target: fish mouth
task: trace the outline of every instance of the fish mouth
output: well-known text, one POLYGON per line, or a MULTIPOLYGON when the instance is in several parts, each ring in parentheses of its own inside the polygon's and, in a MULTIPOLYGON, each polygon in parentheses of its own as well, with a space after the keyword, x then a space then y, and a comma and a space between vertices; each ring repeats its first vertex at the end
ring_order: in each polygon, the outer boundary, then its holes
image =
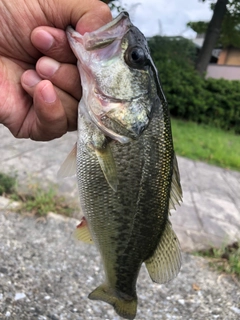
POLYGON ((107 46, 113 42, 118 39, 121 40, 123 36, 129 29, 132 25, 132 24, 129 18, 129 14, 127 12, 123 11, 117 17, 107 24, 97 30, 90 33, 90 37, 85 41, 85 49, 89 51, 106 47, 107 46), (99 37, 99 34, 101 34, 101 37, 99 37))
POLYGON ((79 42, 83 47, 84 45, 85 50, 90 51, 106 47, 116 40, 118 39, 121 40, 128 30, 133 26, 129 18, 129 14, 123 10, 117 17, 107 24, 96 30, 88 33, 86 33, 82 36, 77 32, 69 25, 66 29, 66 33, 72 49, 77 57, 80 55, 74 49, 74 42, 79 42))

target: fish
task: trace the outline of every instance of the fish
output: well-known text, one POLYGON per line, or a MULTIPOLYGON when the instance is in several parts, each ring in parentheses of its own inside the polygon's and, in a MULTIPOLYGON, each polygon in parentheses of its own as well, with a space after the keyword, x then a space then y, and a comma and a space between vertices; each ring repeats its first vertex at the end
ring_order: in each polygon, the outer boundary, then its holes
POLYGON ((90 299, 103 301, 113 306, 117 314, 126 319, 134 319, 137 312, 137 300, 136 285, 139 272, 144 263, 152 281, 159 283, 166 283, 178 275, 181 265, 181 251, 179 242, 169 219, 171 209, 182 201, 182 192, 179 171, 176 156, 174 151, 168 105, 161 86, 157 70, 152 59, 146 39, 139 29, 133 25, 127 12, 121 12, 115 19, 97 30, 81 35, 70 26, 67 27, 66 32, 70 46, 78 61, 78 67, 81 80, 82 94, 78 109, 78 131, 76 147, 63 165, 62 171, 65 176, 69 168, 76 167, 81 210, 84 216, 76 229, 75 235, 78 239, 95 245, 100 253, 105 273, 105 282, 101 284, 88 295, 90 299))

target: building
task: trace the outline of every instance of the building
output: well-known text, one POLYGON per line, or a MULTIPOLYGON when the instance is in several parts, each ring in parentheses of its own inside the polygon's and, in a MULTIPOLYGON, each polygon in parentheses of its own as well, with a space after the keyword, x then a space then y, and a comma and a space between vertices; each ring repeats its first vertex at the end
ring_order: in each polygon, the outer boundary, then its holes
MULTIPOLYGON (((211 59, 207 69, 206 76, 208 78, 212 78, 219 79, 221 78, 229 80, 240 80, 240 49, 231 46, 225 49, 215 49, 213 50, 211 59)), ((202 47, 204 39, 204 34, 198 34, 196 38, 193 42, 200 51, 201 46, 202 47)))
POLYGON ((210 63, 207 69, 207 73, 206 77, 215 78, 217 79, 222 78, 230 80, 240 80, 240 49, 232 47, 227 48, 220 51, 217 63, 215 64, 210 63))

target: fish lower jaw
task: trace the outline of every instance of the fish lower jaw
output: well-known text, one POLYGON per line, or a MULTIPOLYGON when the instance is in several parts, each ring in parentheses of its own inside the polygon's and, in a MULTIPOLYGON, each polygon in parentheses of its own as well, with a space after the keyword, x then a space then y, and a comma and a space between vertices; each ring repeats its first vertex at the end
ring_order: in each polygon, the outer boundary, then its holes
POLYGON ((106 127, 102 121, 101 121, 100 117, 96 116, 92 111, 93 110, 89 110, 89 113, 88 111, 91 120, 102 132, 102 133, 110 138, 119 142, 122 144, 125 144, 130 142, 131 140, 132 139, 123 135, 121 135, 106 127))

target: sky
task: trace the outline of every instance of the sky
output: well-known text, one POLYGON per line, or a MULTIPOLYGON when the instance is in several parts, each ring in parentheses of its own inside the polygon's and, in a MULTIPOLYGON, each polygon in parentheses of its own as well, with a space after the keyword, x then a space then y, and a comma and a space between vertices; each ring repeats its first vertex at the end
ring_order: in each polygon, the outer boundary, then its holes
POLYGON ((146 37, 150 37, 158 34, 170 36, 182 35, 187 38, 195 38, 196 33, 189 28, 186 27, 187 22, 192 21, 197 21, 201 20, 208 21, 212 18, 212 12, 210 9, 209 1, 204 2, 204 3, 199 0, 120 0, 119 2, 129 11, 132 22, 141 30, 146 37))

